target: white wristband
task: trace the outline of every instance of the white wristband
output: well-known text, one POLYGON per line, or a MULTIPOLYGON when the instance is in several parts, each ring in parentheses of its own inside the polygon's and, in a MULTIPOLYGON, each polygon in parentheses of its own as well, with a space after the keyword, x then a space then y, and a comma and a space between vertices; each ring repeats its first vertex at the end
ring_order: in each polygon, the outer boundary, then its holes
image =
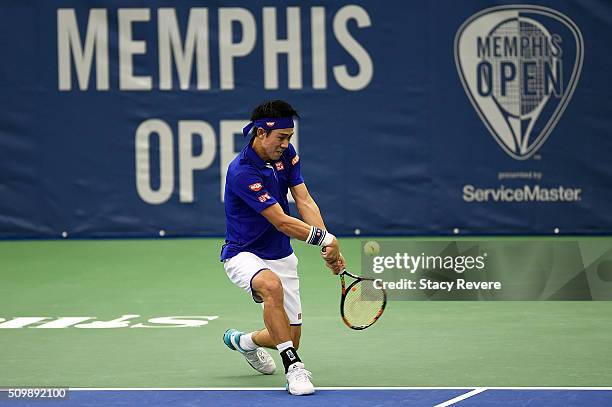
POLYGON ((309 234, 305 241, 309 244, 320 246, 328 246, 332 244, 334 239, 334 235, 330 233, 323 229, 321 229, 315 226, 311 226, 309 234))
POLYGON ((323 240, 321 244, 322 247, 328 246, 332 244, 335 237, 334 235, 328 232, 327 233, 323 240))

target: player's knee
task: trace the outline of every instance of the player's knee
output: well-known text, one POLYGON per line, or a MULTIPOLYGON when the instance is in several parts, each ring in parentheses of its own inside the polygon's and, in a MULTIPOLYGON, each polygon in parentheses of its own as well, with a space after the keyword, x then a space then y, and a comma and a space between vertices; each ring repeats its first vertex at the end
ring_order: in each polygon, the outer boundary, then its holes
POLYGON ((263 297, 264 301, 271 301, 282 300, 283 293, 283 289, 282 284, 279 278, 274 274, 270 272, 262 280, 258 282, 257 290, 262 297, 263 297))
POLYGON ((275 298, 277 298, 282 297, 283 291, 282 283, 281 283, 280 279, 276 278, 277 279, 271 279, 267 280, 264 284, 265 290, 269 295, 275 298))

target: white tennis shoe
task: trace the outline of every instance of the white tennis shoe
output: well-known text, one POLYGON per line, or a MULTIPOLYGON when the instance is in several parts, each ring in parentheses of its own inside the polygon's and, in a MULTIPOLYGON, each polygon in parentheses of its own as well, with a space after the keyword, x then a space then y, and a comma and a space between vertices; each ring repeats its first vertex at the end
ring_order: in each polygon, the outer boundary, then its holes
POLYGON ((234 329, 228 329, 223 336, 223 340, 227 347, 240 353, 244 356, 248 364, 254 369, 260 373, 270 375, 274 373, 276 369, 276 366, 274 360, 266 350, 262 348, 258 348, 250 351, 246 351, 240 347, 240 338, 244 333, 234 329))
POLYGON ((290 366, 288 372, 286 373, 287 385, 286 390, 293 395, 307 395, 315 393, 314 387, 310 380, 312 376, 311 372, 305 369, 304 364, 300 362, 296 362, 290 366))
POLYGON ((274 374, 276 367, 274 360, 266 350, 262 348, 258 348, 253 351, 248 351, 243 354, 246 360, 252 368, 261 373, 269 375, 274 374))

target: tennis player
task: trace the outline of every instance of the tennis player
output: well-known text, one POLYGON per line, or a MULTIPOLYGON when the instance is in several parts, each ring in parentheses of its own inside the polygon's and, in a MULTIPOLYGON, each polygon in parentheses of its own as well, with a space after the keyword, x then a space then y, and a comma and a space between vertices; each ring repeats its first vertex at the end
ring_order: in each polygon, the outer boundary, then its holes
POLYGON ((228 166, 225 190, 225 207, 227 228, 226 241, 221 252, 221 259, 230 281, 250 293, 255 302, 263 304, 264 329, 248 333, 228 328, 223 337, 224 342, 230 349, 240 352, 254 369, 263 374, 273 374, 276 368, 274 361, 265 348, 278 349, 284 365, 288 392, 294 395, 312 394, 315 390, 310 380, 312 374, 307 371, 297 352, 301 335, 302 315, 297 268, 298 262, 290 243, 290 237, 326 248, 322 258, 335 275, 341 272, 345 264, 337 239, 327 231, 318 207, 308 191, 300 170, 300 159, 290 141, 294 131, 293 118, 299 115, 287 102, 276 100, 261 104, 254 109, 250 122, 243 130, 244 137, 251 135, 250 142, 228 166), (303 221, 290 215, 287 194, 290 190, 303 221))

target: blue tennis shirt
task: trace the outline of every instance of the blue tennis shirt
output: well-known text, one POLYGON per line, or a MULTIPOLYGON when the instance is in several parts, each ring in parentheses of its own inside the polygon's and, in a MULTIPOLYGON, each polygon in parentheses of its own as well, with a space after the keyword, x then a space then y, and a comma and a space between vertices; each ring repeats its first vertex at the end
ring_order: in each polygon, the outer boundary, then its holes
POLYGON ((272 205, 279 203, 285 213, 290 214, 287 196, 289 188, 305 182, 301 175, 299 157, 291 143, 278 161, 264 162, 252 148, 253 138, 230 164, 227 172, 225 190, 226 242, 221 251, 221 261, 228 259, 241 252, 250 252, 263 259, 273 260, 283 258, 293 253, 289 237, 276 229, 260 212, 272 205))

